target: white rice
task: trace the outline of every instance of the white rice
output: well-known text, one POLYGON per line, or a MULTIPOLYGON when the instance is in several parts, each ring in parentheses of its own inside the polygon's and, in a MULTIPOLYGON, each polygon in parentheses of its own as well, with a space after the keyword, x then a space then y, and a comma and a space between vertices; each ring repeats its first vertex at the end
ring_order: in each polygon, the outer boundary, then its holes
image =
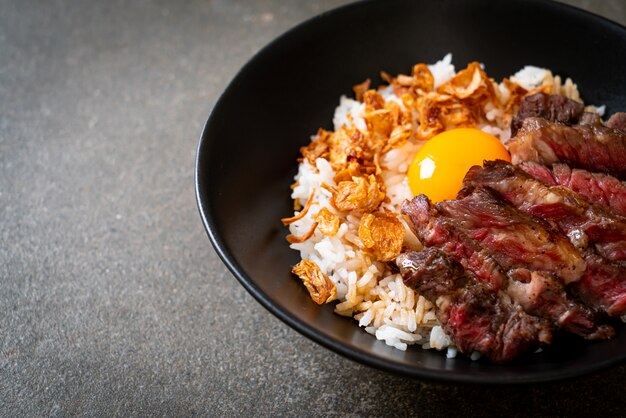
POLYGON ((428 66, 428 67, 432 74, 434 79, 434 87, 436 88, 451 79, 456 73, 454 65, 452 65, 452 54, 448 53, 441 60, 434 64, 428 66))
MULTIPOLYGON (((330 203, 330 192, 321 187, 322 182, 334 187, 334 172, 326 159, 317 159, 315 169, 305 160, 300 165, 296 180, 298 184, 293 190, 292 197, 304 205, 314 189, 312 204, 307 215, 289 226, 290 232, 297 236, 304 234, 312 226, 316 214, 324 207, 339 217, 342 222, 337 235, 329 237, 316 230, 311 238, 301 243, 291 244, 291 248, 300 251, 301 258, 313 260, 327 276, 335 283, 339 302, 335 308, 336 313, 345 316, 353 316, 366 331, 398 349, 405 350, 407 345, 420 344, 429 347, 430 330, 437 322, 432 304, 404 284, 400 275, 393 272, 384 264, 373 260, 359 248, 358 229, 361 217, 339 213, 330 203)), ((391 202, 384 205, 398 214, 402 201, 412 196, 405 177, 408 165, 420 146, 411 142, 386 154, 382 162, 389 169, 384 172, 383 176, 391 202)), ((417 239, 407 231, 407 239, 412 247, 419 246, 417 239)), ((447 345, 439 344, 439 348, 447 347, 447 345)))
MULTIPOLYGON (((311 238, 301 243, 291 244, 291 248, 299 251, 302 259, 312 260, 336 285, 338 302, 334 308, 337 314, 354 318, 366 331, 387 344, 401 350, 406 350, 409 345, 419 345, 423 348, 446 349, 448 358, 455 357, 457 352, 450 338, 437 321, 433 304, 404 284, 400 275, 392 271, 383 263, 372 260, 369 255, 359 249, 361 243, 358 236, 360 217, 339 212, 330 203, 331 193, 322 187, 322 183, 335 187, 334 177, 335 173, 327 159, 318 158, 314 167, 305 159, 300 163, 291 197, 304 206, 314 190, 313 203, 305 217, 289 225, 290 234, 301 236, 310 229, 318 212, 325 207, 342 221, 337 235, 329 237, 316 230, 311 238)), ((385 169, 382 174, 390 201, 381 206, 399 214, 402 201, 412 197, 406 174, 411 161, 423 143, 412 138, 401 147, 391 150, 382 157, 381 165, 385 169)), ((576 85, 568 78, 564 84, 548 70, 528 66, 516 73, 511 79, 528 89, 552 82, 560 93, 580 101, 576 85)), ((363 131, 367 129, 363 118, 364 104, 342 95, 334 114, 333 122, 335 130, 352 125, 363 131)), ((501 110, 492 106, 485 109, 489 123, 478 127, 504 141, 508 139, 508 128, 497 124, 502 120, 501 110)), ((435 88, 455 75, 451 54, 447 54, 443 59, 428 67, 434 76, 435 88)), ((418 249, 422 246, 400 217, 406 230, 404 246, 418 249)), ((386 101, 395 101, 402 105, 401 101, 388 86, 378 91, 386 101)), ((510 94, 502 83, 498 86, 504 103, 510 94)), ((480 358, 480 353, 472 353, 471 359, 480 358)))
POLYGON ((336 109, 333 119, 334 130, 336 131, 343 126, 352 126, 354 121, 354 125, 357 129, 365 131, 367 128, 364 119, 360 116, 365 108, 364 104, 345 96, 341 96, 339 105, 336 109), (351 115, 352 121, 349 119, 348 115, 351 115))

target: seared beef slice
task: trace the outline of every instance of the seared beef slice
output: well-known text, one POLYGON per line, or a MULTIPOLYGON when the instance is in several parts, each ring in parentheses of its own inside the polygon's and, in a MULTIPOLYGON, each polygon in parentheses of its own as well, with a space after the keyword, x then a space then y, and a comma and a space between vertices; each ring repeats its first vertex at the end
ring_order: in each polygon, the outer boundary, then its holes
POLYGON ((563 187, 550 187, 534 179, 520 169, 502 161, 486 162, 484 167, 474 167, 468 172, 464 181, 464 189, 459 193, 460 197, 468 195, 477 187, 488 187, 496 191, 515 207, 529 214, 543 218, 558 225, 579 248, 587 266, 582 278, 573 287, 586 303, 594 307, 605 311, 612 316, 618 316, 626 313, 626 268, 623 261, 626 231, 624 218, 589 203, 579 195, 563 187), (605 257, 595 255, 596 250, 605 257))
POLYGON ((505 269, 524 267, 532 270, 549 271, 555 273, 567 283, 579 280, 586 267, 580 254, 563 234, 553 228, 549 224, 519 211, 486 188, 479 187, 461 200, 445 201, 437 205, 438 211, 448 218, 491 253, 495 260, 505 269))
POLYGON ((440 215, 436 207, 432 205, 426 196, 420 195, 410 200, 405 201, 402 207, 402 213, 409 218, 409 224, 416 235, 424 245, 437 247, 459 263, 490 289, 495 292, 501 289, 506 280, 505 276, 497 263, 492 257, 490 252, 481 247, 477 242, 468 236, 451 222, 440 215))
POLYGON ((551 186, 562 185, 581 195, 590 202, 601 205, 619 215, 626 216, 626 183, 625 183, 610 175, 601 173, 593 173, 583 169, 572 169, 565 164, 561 163, 554 164, 551 169, 538 163, 537 162, 523 162, 518 166, 535 178, 551 186))
POLYGON ((597 324, 598 316, 597 311, 574 299, 566 290, 563 282, 550 273, 538 271, 518 270, 510 273, 512 277, 520 273, 527 277, 527 281, 517 280, 510 280, 507 289, 507 294, 524 308, 526 312, 549 320, 556 326, 589 340, 604 339, 611 338, 615 333, 612 326, 597 324))
POLYGON ((468 194, 476 187, 484 186, 495 190, 514 206, 522 211, 557 224, 578 248, 583 250, 590 246, 595 247, 602 256, 613 261, 626 261, 626 218, 616 215, 600 206, 589 203, 580 195, 564 187, 551 187, 535 179, 517 167, 503 161, 488 161, 483 167, 475 166, 469 170, 464 180, 464 187, 459 194, 459 198, 468 194))
POLYGON ((525 97, 511 123, 511 137, 515 136, 522 125, 524 120, 530 117, 540 117, 551 121, 569 124, 574 124, 578 123, 584 112, 584 105, 561 95, 551 95, 543 93, 538 93, 525 97))
POLYGON ((508 143, 513 163, 518 164, 524 161, 533 161, 548 165, 560 162, 566 163, 574 167, 582 168, 595 172, 604 172, 612 175, 622 180, 626 180, 626 132, 608 127, 595 125, 566 126, 539 118, 532 117, 524 119, 522 126, 514 137, 508 143))
POLYGON ((552 337, 552 331, 550 326, 545 320, 526 314, 519 305, 512 304, 501 298, 482 282, 465 273, 461 265, 452 261, 438 249, 428 248, 422 251, 403 253, 395 260, 406 283, 410 285, 436 305, 437 316, 444 329, 451 337, 459 351, 466 353, 479 352, 491 360, 497 362, 508 361, 543 344, 550 344, 552 337))
POLYGON ((591 252, 588 252, 584 255, 587 266, 585 273, 579 282, 573 284, 572 287, 576 293, 587 305, 595 307, 606 312, 611 316, 622 316, 622 320, 626 320, 626 269, 622 263, 612 263, 591 252))
POLYGON ((403 206, 403 213, 409 216, 417 235, 428 245, 436 246, 485 283, 499 283, 498 288, 506 293, 529 313, 547 319, 555 325, 589 339, 604 338, 612 335, 612 329, 597 325, 593 311, 570 297, 566 292, 563 282, 553 275, 558 274, 568 282, 579 280, 585 269, 585 262, 565 236, 542 221, 520 212, 486 189, 478 189, 462 200, 445 201, 432 206, 425 196, 418 196, 403 206))

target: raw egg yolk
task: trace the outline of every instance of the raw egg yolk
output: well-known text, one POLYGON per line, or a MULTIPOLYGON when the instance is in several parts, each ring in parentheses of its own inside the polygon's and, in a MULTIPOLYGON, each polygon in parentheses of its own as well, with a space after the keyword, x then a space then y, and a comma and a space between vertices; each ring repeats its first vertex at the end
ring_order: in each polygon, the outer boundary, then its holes
POLYGON ((429 140, 419 151, 410 165, 408 172, 408 182, 413 195, 424 194, 434 202, 455 199, 462 186, 462 182, 468 170, 475 165, 482 165, 484 160, 500 160, 511 161, 509 153, 497 137, 477 129, 469 128, 457 128, 439 134, 429 140))

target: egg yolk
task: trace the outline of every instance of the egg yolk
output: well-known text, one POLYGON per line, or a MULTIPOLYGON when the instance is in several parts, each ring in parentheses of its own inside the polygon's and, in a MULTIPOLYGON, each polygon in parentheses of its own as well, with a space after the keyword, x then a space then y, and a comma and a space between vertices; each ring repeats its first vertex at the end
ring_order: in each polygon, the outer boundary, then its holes
POLYGON ((469 128, 457 128, 439 134, 429 140, 419 151, 412 162, 407 173, 409 186, 414 195, 424 194, 434 202, 455 199, 462 186, 463 179, 468 170, 475 165, 482 165, 484 160, 500 160, 511 161, 509 153, 497 137, 477 129, 469 128))

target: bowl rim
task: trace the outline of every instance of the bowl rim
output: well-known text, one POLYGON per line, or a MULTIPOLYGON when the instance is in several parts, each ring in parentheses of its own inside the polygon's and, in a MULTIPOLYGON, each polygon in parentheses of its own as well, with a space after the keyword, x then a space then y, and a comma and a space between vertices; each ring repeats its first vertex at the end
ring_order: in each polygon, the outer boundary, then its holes
MULTIPOLYGON (((208 197, 204 196, 202 189, 210 187, 210 179, 201 185, 200 173, 204 166, 203 160, 210 160, 212 154, 209 145, 208 132, 214 121, 215 110, 219 108, 239 80, 260 58, 287 38, 298 32, 316 24, 318 20, 353 10, 382 0, 363 0, 351 3, 320 13, 293 26, 269 42, 252 55, 228 83, 211 110, 201 132, 196 148, 194 180, 196 203, 204 228, 218 256, 243 287, 266 309, 279 319, 304 336, 342 356, 380 370, 404 376, 436 382, 449 383, 489 385, 503 384, 516 385, 567 380, 603 370, 626 360, 626 354, 619 358, 612 358, 578 368, 517 375, 483 375, 461 374, 448 370, 437 370, 421 368, 417 365, 411 366, 378 356, 357 347, 347 345, 314 329, 304 321, 277 306, 270 297, 257 286, 252 278, 244 272, 226 243, 219 235, 215 217, 208 197)), ((585 16, 599 24, 626 32, 625 26, 592 12, 555 0, 512 0, 521 3, 527 3, 585 16)))

